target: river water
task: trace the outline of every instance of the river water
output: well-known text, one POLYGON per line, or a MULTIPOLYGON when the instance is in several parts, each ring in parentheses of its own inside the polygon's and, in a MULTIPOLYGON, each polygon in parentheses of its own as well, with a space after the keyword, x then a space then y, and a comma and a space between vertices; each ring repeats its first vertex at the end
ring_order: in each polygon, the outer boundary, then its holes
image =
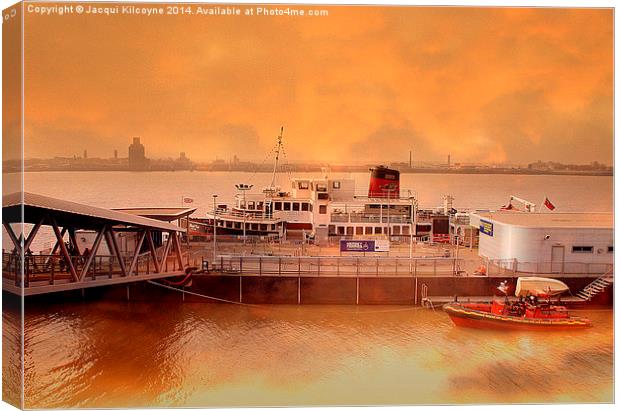
MULTIPOLYGON (((595 323, 591 329, 572 332, 496 332, 455 328, 445 313, 405 306, 244 306, 198 303, 153 303, 91 300, 59 304, 32 302, 26 305, 25 326, 25 407, 135 407, 291 405, 357 405, 585 402, 613 402, 613 315, 611 310, 582 312, 595 323)), ((192 197, 200 215, 209 209, 214 192, 227 199, 234 195, 233 183, 244 182, 262 186, 270 182, 267 174, 182 172, 168 173, 25 173, 26 190, 104 207, 181 205, 182 196, 192 197)), ((468 175, 435 175, 403 174, 402 187, 413 187, 423 206, 440 206, 443 193, 454 195, 456 208, 496 208, 514 194, 538 203, 547 195, 560 211, 612 211, 612 177, 468 175)), ((9 306, 3 312, 3 398, 16 400, 14 366, 19 364, 18 341, 19 311, 9 306)), ((362 193, 367 185, 367 175, 353 174, 362 193)))
POLYGON ((583 311, 595 324, 592 329, 570 332, 498 332, 456 328, 443 312, 411 307, 351 306, 272 306, 251 307, 200 303, 171 303, 163 307, 156 303, 111 302, 99 300, 27 307, 25 322, 26 407, 191 407, 307 405, 364 405, 500 403, 609 402, 613 400, 613 322, 611 311, 583 311))

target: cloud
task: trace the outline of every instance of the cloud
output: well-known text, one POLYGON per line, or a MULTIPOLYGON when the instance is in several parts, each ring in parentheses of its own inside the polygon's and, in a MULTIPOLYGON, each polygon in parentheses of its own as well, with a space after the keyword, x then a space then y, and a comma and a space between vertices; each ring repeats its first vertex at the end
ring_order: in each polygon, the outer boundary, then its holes
POLYGON ((281 125, 285 125, 285 140, 290 161, 319 160, 344 163, 350 156, 400 159, 412 144, 418 156, 441 161, 450 151, 454 161, 531 161, 551 159, 569 162, 611 161, 613 138, 613 18, 612 9, 562 9, 411 7, 328 7, 331 16, 311 19, 267 17, 255 18, 152 18, 129 16, 114 18, 78 16, 48 17, 26 15, 26 126, 60 139, 57 145, 28 144, 27 156, 65 155, 68 147, 86 148, 95 155, 107 153, 111 147, 124 148, 133 136, 142 137, 151 156, 168 157, 185 150, 192 159, 205 160, 236 155, 243 159, 262 160, 274 143, 281 125), (373 143, 382 140, 381 150, 373 143))

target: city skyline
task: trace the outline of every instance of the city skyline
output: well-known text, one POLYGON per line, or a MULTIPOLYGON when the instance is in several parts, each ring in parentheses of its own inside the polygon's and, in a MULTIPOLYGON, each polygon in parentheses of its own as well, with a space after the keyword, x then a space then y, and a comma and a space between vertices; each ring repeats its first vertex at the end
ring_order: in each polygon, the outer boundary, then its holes
POLYGON ((316 159, 337 163, 395 160, 405 161, 409 150, 414 149, 414 161, 443 162, 448 153, 463 163, 526 164, 539 160, 586 164, 594 161, 612 164, 613 126, 612 9, 443 8, 431 7, 326 7, 330 16, 308 19, 269 17, 211 17, 208 21, 194 16, 178 20, 155 16, 49 16, 26 14, 25 73, 29 86, 25 89, 26 158, 54 157, 87 150, 92 157, 104 157, 138 135, 149 146, 147 157, 165 158, 184 150, 192 160, 202 162, 236 155, 260 163, 270 152, 282 124, 288 161, 307 162, 316 159), (53 139, 54 146, 41 143, 53 139))

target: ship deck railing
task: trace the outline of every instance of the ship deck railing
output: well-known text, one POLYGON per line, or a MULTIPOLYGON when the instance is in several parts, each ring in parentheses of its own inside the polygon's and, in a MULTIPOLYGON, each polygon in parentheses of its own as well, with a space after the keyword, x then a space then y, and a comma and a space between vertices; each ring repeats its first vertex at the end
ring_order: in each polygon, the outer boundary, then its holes
POLYGON ((360 223, 385 223, 383 224, 391 223, 410 224, 412 219, 408 216, 389 216, 385 215, 381 216, 375 213, 371 214, 353 213, 333 213, 330 217, 330 222, 360 223))

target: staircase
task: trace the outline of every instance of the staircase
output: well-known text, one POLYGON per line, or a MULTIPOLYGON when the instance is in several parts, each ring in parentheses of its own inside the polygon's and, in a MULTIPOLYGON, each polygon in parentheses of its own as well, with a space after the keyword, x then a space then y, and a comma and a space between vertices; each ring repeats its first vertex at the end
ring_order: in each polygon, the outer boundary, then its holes
POLYGON ((613 269, 611 269, 604 274, 593 281, 576 294, 577 296, 585 301, 589 301, 595 296, 599 294, 608 288, 614 282, 614 278, 613 269))

